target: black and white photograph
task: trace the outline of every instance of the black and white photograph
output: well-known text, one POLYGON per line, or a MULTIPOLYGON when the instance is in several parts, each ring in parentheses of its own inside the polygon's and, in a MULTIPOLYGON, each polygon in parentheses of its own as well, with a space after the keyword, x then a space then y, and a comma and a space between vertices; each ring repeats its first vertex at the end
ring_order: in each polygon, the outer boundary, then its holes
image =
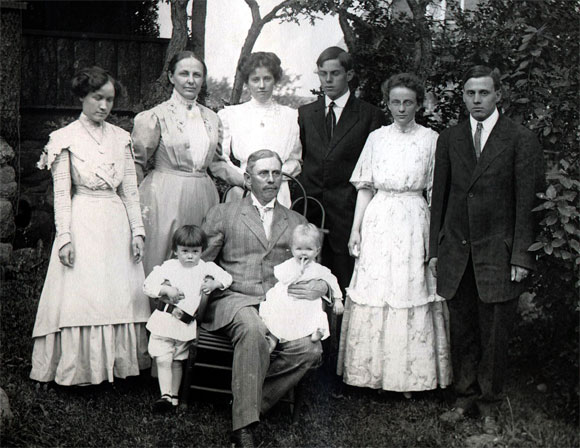
POLYGON ((0 411, 0 447, 308 447, 573 448, 580 445, 579 335, 580 307, 580 0, 0 0, 0 411))

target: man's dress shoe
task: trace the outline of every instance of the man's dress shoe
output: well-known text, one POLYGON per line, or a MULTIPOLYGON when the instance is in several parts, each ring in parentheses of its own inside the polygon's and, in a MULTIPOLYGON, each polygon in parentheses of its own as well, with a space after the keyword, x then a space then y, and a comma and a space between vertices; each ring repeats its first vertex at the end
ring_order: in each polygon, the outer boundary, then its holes
POLYGON ((234 431, 231 433, 230 440, 234 447, 239 448, 254 448, 255 446, 253 437, 252 433, 249 428, 245 427, 234 431))

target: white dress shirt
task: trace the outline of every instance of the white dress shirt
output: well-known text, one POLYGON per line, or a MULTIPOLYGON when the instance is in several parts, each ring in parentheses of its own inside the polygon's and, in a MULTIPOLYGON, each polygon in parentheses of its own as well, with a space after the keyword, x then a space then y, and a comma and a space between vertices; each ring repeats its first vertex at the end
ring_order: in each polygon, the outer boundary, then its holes
MULTIPOLYGON (((481 152, 483 153, 484 148, 488 138, 499 118, 499 113, 497 107, 492 114, 488 118, 481 122, 483 127, 481 135, 481 152)), ((475 119, 470 115, 470 121, 472 137, 475 145, 475 136, 477 125, 479 121, 475 119)))
POLYGON ((267 239, 270 239, 271 228, 273 217, 273 212, 276 201, 276 198, 272 199, 268 204, 262 205, 252 193, 251 195, 252 203, 257 209, 260 216, 267 239))
POLYGON ((329 97, 325 95, 325 117, 329 110, 329 104, 334 101, 335 105, 333 109, 336 119, 336 123, 338 124, 341 115, 348 100, 350 96, 350 92, 348 89, 347 92, 340 97, 334 100, 330 99, 329 97))

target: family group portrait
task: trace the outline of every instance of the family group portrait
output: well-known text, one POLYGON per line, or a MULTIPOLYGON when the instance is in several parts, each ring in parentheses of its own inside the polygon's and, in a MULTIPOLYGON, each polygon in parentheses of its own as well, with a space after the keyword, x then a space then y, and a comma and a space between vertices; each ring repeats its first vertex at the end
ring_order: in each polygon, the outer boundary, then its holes
POLYGON ((573 448, 579 446, 580 176, 580 2, 576 0, 256 0, 0 1, 0 27, 0 447, 326 447, 573 448))

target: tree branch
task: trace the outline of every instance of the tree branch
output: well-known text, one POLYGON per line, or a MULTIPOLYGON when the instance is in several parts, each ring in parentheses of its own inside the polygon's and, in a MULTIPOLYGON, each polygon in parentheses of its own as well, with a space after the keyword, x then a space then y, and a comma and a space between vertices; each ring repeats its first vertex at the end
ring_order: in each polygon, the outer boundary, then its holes
MULTIPOLYGON (((262 21, 264 25, 272 20, 276 18, 277 18, 281 17, 276 15, 279 10, 293 5, 299 3, 299 0, 284 0, 284 1, 277 5, 273 7, 271 11, 267 14, 266 14, 262 20, 262 21)), ((248 1, 255 1, 253 0, 245 0, 248 1)))
POLYGON ((259 6, 256 0, 244 0, 249 7, 252 15, 252 24, 257 23, 261 20, 260 12, 259 10, 259 6))

